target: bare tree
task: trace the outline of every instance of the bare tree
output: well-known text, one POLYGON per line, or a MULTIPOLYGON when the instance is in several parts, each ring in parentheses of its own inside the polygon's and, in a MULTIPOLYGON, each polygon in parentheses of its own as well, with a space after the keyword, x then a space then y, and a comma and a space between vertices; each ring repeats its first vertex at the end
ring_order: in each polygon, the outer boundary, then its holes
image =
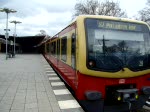
POLYGON ((40 33, 36 34, 36 36, 46 36, 47 35, 45 30, 40 30, 40 33))
POLYGON ((99 1, 89 0, 91 1, 87 0, 85 1, 87 2, 83 2, 81 1, 75 5, 75 12, 76 10, 75 15, 76 16, 84 14, 88 14, 95 15, 96 13, 97 8, 99 3, 97 2, 99 1))
POLYGON ((108 1, 108 0, 102 3, 101 4, 98 9, 99 9, 98 12, 99 15, 116 16, 114 17, 127 17, 126 12, 121 10, 123 9, 120 8, 120 7, 118 2, 108 1))
POLYGON ((79 1, 75 6, 75 14, 73 16, 75 17, 79 15, 105 15, 109 16, 122 17, 127 17, 127 16, 126 12, 121 9, 118 2, 117 2, 106 0, 103 2, 98 2, 98 0, 86 0, 82 1, 79 1))
POLYGON ((147 3, 145 8, 139 11, 139 15, 140 15, 139 19, 146 22, 150 25, 150 0, 147 0, 147 3))

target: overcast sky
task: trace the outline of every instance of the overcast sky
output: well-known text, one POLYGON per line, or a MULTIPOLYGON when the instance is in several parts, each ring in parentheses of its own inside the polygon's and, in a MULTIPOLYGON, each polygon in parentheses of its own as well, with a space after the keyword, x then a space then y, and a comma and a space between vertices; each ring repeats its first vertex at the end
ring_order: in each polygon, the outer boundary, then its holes
MULTIPOLYGON (((74 7, 77 1, 80 1, 78 0, 0 0, 0 8, 4 8, 6 7, 8 8, 17 10, 17 13, 9 14, 9 21, 15 20, 23 22, 21 23, 23 24, 18 24, 17 27, 17 35, 20 36, 33 36, 39 33, 41 29, 46 31, 48 35, 53 36, 71 22, 73 13, 74 11, 74 7)), ((117 1, 120 3, 120 7, 127 12, 128 17, 131 18, 136 15, 137 15, 137 12, 142 9, 146 6, 146 1, 148 0, 115 0, 113 1, 117 1)), ((4 35, 5 34, 4 30, 6 27, 6 14, 4 13, 0 13, 0 34, 4 35)), ((9 22, 10 35, 13 35, 14 31, 14 24, 10 23, 9 22)))

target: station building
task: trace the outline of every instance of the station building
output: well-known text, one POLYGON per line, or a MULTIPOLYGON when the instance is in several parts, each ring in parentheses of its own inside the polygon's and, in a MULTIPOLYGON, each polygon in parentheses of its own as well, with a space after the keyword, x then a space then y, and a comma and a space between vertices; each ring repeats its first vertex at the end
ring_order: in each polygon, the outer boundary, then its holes
MULTIPOLYGON (((41 43, 46 37, 47 36, 23 36, 21 37, 15 37, 15 43, 16 53, 40 53, 42 52, 38 46, 37 45, 41 43)), ((5 35, 0 35, 0 52, 5 53, 6 51, 6 42, 5 35)), ((14 38, 13 36, 9 36, 9 38, 7 40, 8 52, 13 50, 14 42, 13 44, 14 38)))

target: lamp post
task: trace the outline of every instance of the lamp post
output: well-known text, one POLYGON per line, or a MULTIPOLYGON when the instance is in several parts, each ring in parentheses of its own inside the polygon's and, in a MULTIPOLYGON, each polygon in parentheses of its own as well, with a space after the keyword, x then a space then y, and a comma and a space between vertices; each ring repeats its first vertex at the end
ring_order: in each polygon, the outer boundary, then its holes
POLYGON ((14 37, 14 58, 15 56, 15 44, 16 32, 16 24, 18 24, 22 23, 22 22, 14 20, 15 21, 10 21, 10 23, 14 23, 15 24, 14 37))
POLYGON ((0 8, 0 12, 5 12, 7 17, 6 20, 6 31, 5 35, 6 39, 6 61, 7 59, 7 40, 9 36, 8 31, 8 15, 9 13, 13 13, 18 12, 12 9, 6 8, 0 8))

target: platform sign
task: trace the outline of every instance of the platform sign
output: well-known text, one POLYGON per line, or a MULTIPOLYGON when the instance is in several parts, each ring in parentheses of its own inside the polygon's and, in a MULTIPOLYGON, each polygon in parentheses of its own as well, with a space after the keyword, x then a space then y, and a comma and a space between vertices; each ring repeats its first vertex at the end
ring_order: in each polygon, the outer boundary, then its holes
POLYGON ((17 34, 13 34, 14 37, 17 37, 17 34))
POLYGON ((10 41, 10 45, 13 45, 13 41, 10 41))
POLYGON ((9 33, 5 33, 5 38, 9 38, 9 33))

